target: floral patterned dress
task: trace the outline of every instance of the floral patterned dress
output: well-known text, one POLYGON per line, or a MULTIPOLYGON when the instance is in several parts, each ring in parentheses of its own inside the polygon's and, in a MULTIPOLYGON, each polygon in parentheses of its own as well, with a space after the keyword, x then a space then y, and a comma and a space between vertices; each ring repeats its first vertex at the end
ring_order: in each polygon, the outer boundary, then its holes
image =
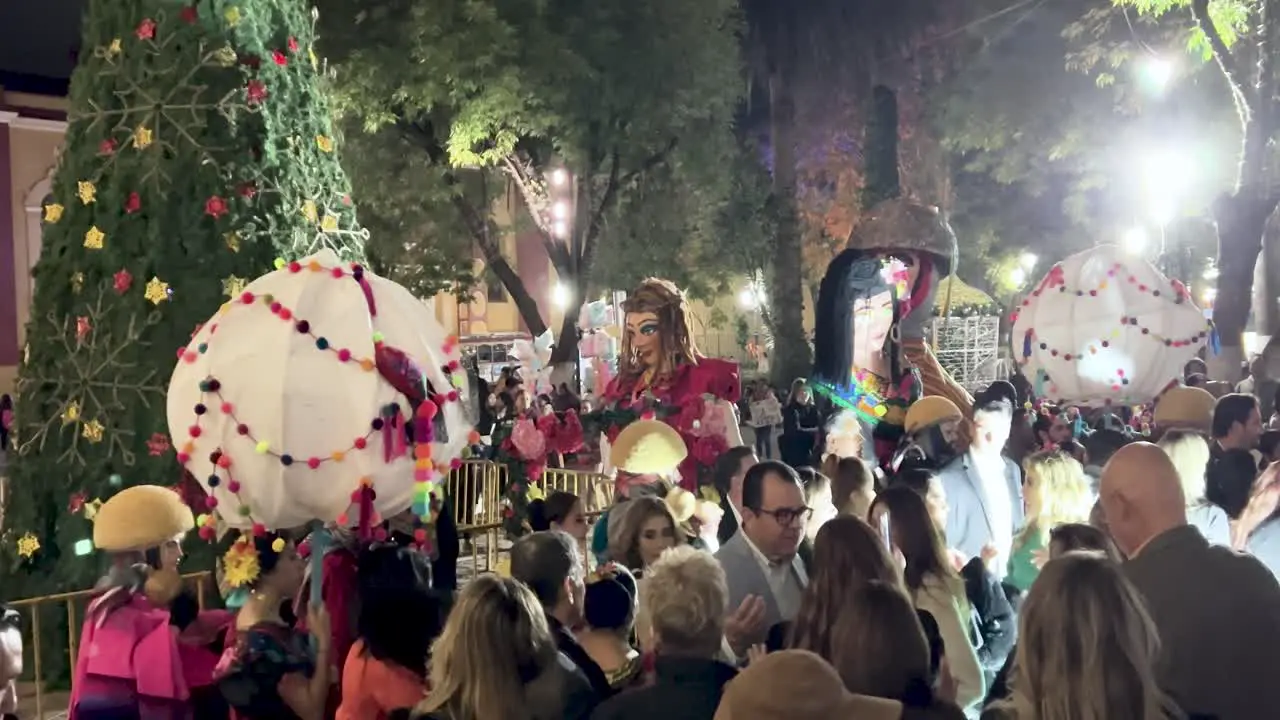
POLYGON ((235 642, 225 653, 216 674, 219 687, 231 707, 234 720, 300 720, 279 695, 278 687, 282 678, 289 674, 300 673, 309 678, 315 673, 315 659, 310 649, 308 636, 290 628, 273 623, 259 623, 247 629, 237 631, 235 642))

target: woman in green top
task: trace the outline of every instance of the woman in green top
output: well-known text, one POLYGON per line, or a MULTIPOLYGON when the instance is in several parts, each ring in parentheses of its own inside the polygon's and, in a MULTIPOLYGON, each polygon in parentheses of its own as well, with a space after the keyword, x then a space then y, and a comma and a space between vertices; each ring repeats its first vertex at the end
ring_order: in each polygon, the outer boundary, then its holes
POLYGON ((1087 523, 1093 500, 1090 484, 1081 464, 1074 457, 1060 450, 1050 450, 1031 455, 1023 463, 1025 474, 1024 498, 1027 522, 1015 537, 1005 580, 1022 591, 1027 591, 1039 573, 1048 556, 1049 533, 1054 527, 1066 523, 1087 523))

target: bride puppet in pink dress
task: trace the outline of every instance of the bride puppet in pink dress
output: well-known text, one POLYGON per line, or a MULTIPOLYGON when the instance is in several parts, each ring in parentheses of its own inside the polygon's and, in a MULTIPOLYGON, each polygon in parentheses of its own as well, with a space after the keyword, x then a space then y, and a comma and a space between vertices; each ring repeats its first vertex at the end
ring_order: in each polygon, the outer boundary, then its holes
POLYGON ((211 679, 219 654, 219 645, 233 616, 223 611, 199 612, 197 601, 185 592, 176 569, 181 556, 180 541, 194 525, 193 515, 177 493, 165 487, 142 485, 124 489, 101 506, 94 520, 94 546, 112 554, 112 564, 86 611, 74 672, 68 720, 179 720, 226 715, 226 709, 211 679))
MULTIPOLYGON (((725 360, 706 358, 698 352, 691 333, 691 314, 687 297, 668 280, 648 278, 631 291, 622 305, 625 316, 625 327, 618 364, 618 373, 606 389, 603 399, 605 405, 621 409, 660 409, 655 415, 677 430, 688 446, 688 456, 680 467, 680 486, 696 492, 700 468, 709 468, 724 449, 743 444, 734 405, 740 397, 741 387, 737 364, 725 360)), ((604 467, 610 469, 607 444, 602 443, 604 467)))

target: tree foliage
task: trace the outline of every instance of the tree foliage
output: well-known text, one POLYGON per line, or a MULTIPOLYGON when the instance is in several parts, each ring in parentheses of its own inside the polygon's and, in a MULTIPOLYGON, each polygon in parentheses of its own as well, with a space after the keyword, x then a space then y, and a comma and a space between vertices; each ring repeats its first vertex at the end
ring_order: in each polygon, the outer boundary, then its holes
MULTIPOLYGON (((501 255, 490 207, 509 185, 523 206, 522 221, 538 234, 562 282, 578 303, 601 286, 594 274, 600 255, 629 252, 621 238, 662 238, 656 246, 674 248, 683 233, 709 234, 708 215, 723 202, 723 178, 706 184, 702 164, 726 173, 732 163, 732 117, 743 88, 737 43, 739 16, 734 0, 644 0, 624 4, 567 0, 531 3, 520 0, 384 0, 379 2, 321 1, 325 49, 334 61, 343 109, 368 131, 399 135, 422 158, 418 167, 405 163, 405 175, 388 179, 419 185, 418 173, 430 169, 431 183, 453 209, 455 220, 511 294, 527 326, 536 334, 547 326, 541 310, 501 255), (565 168, 571 176, 569 227, 560 232, 552 215, 554 189, 548 181, 554 168, 565 168)), ((577 305, 573 304, 557 337, 572 332, 577 305)))

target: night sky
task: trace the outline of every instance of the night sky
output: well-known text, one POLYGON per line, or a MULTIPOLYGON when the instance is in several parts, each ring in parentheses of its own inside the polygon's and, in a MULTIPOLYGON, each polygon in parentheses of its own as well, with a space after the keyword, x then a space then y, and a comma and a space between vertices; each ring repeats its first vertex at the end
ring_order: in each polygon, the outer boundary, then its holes
POLYGON ((74 65, 73 54, 79 43, 80 16, 85 0, 4 0, 0 5, 0 74, 30 76, 64 80, 70 77, 74 65))

